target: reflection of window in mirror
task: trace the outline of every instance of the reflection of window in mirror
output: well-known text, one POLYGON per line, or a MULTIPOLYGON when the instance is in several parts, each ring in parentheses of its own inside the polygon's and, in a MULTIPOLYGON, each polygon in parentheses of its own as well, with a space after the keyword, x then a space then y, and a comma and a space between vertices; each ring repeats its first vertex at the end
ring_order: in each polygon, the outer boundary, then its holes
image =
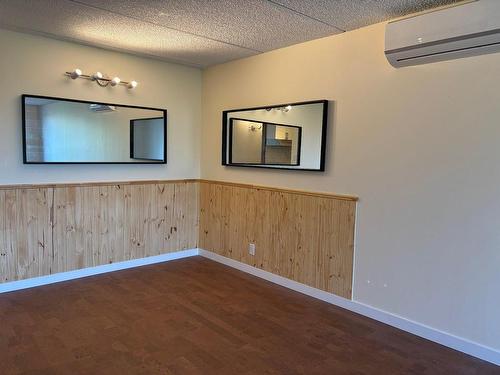
POLYGON ((278 124, 242 119, 232 118, 230 128, 230 162, 234 164, 281 165, 295 166, 300 165, 300 154, 301 128, 297 126, 278 124))

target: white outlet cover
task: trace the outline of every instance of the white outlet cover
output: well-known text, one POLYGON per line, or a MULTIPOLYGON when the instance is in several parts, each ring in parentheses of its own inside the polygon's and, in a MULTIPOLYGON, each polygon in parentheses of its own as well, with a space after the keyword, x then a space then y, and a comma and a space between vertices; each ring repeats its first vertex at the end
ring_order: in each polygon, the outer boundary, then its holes
POLYGON ((255 245, 254 243, 250 243, 248 247, 249 254, 251 255, 255 255, 255 245))

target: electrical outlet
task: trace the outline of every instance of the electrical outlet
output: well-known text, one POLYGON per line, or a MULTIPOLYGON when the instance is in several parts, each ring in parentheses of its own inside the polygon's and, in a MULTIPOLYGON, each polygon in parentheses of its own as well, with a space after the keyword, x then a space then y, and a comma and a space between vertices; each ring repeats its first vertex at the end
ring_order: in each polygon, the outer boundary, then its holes
POLYGON ((254 243, 250 243, 248 247, 248 251, 250 255, 255 256, 255 245, 254 243))

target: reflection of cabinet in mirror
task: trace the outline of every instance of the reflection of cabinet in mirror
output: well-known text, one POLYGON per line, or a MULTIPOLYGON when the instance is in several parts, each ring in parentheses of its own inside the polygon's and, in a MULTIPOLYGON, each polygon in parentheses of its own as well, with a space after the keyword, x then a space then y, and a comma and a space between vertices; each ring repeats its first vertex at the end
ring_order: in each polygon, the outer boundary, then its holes
POLYGON ((273 165, 289 165, 296 166, 300 165, 300 154, 301 132, 301 127, 290 125, 265 123, 265 127, 264 152, 263 163, 273 165))
POLYGON ((300 165, 300 157, 301 127, 297 126, 256 121, 238 118, 231 118, 230 129, 230 163, 237 164, 276 165, 295 166, 300 165))

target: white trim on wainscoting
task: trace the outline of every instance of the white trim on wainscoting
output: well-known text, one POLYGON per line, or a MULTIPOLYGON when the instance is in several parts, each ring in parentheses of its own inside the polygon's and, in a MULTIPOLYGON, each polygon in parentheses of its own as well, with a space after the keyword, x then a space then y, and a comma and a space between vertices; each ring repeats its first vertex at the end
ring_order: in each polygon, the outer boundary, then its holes
POLYGON ((65 281, 101 274, 121 270, 158 263, 184 258, 199 255, 198 249, 190 249, 181 251, 163 254, 159 255, 119 262, 81 269, 58 273, 50 275, 3 283, 0 284, 0 293, 8 292, 45 285, 65 281))
POLYGON ((484 360, 500 366, 500 351, 428 326, 356 301, 349 300, 338 296, 306 285, 274 274, 238 261, 199 248, 199 255, 274 283, 293 290, 365 316, 413 334, 464 353, 484 360))

